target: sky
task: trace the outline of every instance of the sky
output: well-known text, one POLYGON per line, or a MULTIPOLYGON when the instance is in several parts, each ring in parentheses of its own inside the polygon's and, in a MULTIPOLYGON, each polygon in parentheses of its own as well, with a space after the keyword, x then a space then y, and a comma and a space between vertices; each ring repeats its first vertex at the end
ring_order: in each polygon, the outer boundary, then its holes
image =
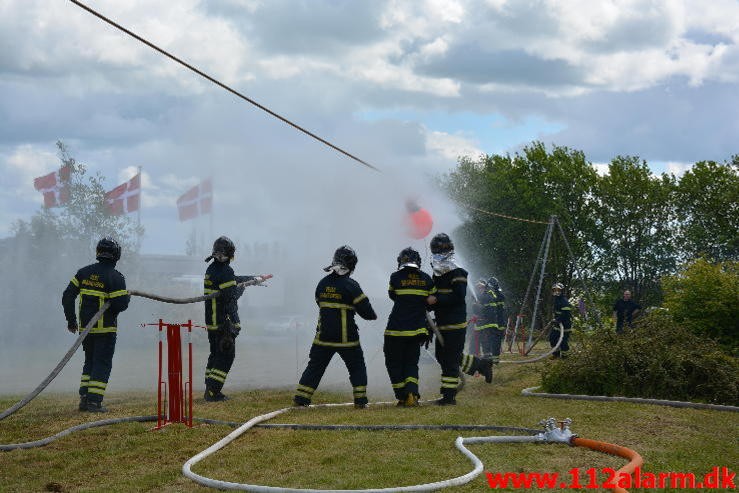
POLYGON ((648 161, 654 171, 680 173, 699 160, 725 161, 739 150, 739 1, 459 0, 388 1, 288 0, 137 0, 88 0, 88 5, 265 106, 379 168, 377 173, 308 137, 169 60, 66 0, 0 0, 0 238, 11 234, 13 222, 30 217, 42 205, 42 195, 33 189, 33 178, 53 171, 60 165, 54 142, 63 140, 73 156, 93 173, 101 173, 111 189, 143 168, 143 253, 183 254, 185 241, 195 227, 200 235, 226 233, 243 242, 260 241, 371 245, 378 237, 396 234, 405 199, 412 196, 434 213, 435 231, 451 229, 460 223, 453 206, 433 187, 434 178, 453 169, 459 156, 514 153, 534 140, 581 150, 600 170, 616 155, 636 155, 648 161), (213 227, 209 219, 180 223, 175 206, 177 197, 209 175, 215 180, 213 227))

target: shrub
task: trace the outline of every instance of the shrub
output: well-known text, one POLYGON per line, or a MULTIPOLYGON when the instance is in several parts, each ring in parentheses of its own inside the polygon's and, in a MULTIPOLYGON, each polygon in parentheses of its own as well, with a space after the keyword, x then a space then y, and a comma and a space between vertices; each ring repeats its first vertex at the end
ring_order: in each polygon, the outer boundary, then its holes
POLYGON ((608 331, 598 332, 583 340, 582 345, 574 351, 570 351, 570 357, 547 366, 543 371, 543 387, 547 392, 577 394, 638 397, 739 405, 739 360, 723 352, 720 346, 709 339, 702 338, 675 323, 669 313, 658 311, 643 317, 633 330, 621 335, 608 331))
POLYGON ((739 262, 711 263, 703 259, 698 259, 685 267, 678 275, 663 278, 664 298, 664 307, 670 311, 675 321, 698 335, 715 339, 727 349, 735 354, 739 348, 739 262))

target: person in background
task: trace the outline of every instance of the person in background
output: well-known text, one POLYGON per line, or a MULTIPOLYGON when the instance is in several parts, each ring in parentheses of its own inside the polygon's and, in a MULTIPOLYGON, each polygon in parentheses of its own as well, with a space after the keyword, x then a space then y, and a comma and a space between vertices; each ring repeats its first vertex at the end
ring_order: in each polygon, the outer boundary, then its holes
POLYGON ((569 350, 569 340, 572 324, 572 307, 569 301, 563 294, 564 286, 560 283, 555 283, 552 287, 554 317, 552 321, 553 325, 551 328, 549 335, 551 347, 555 347, 559 339, 560 334, 559 325, 561 324, 564 330, 563 338, 560 347, 552 354, 552 358, 562 358, 566 357, 569 350))
POLYGON ((130 297, 126 288, 125 277, 114 268, 121 256, 121 246, 111 237, 103 237, 96 246, 96 258, 98 262, 79 269, 63 292, 62 303, 69 332, 74 333, 78 332, 77 316, 75 312, 75 300, 79 294, 79 322, 84 328, 107 301, 110 305, 93 326, 81 344, 85 355, 79 391, 80 396, 79 411, 86 412, 108 412, 102 404, 111 371, 117 336, 117 315, 128 308, 130 297))
POLYGON ((616 333, 620 334, 624 334, 624 326, 630 329, 632 326, 633 320, 638 314, 642 308, 640 305, 633 301, 630 290, 624 290, 622 299, 616 301, 613 307, 613 316, 616 321, 616 333))

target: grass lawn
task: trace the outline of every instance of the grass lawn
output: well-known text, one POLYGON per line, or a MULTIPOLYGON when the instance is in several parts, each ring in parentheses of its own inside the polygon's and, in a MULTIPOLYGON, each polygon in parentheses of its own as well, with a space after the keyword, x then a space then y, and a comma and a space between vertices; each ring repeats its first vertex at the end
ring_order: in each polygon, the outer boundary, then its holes
MULTIPOLYGON (((391 407, 310 409, 289 411, 271 422, 346 424, 433 423, 488 424, 536 428, 542 417, 573 418, 573 431, 580 436, 622 445, 638 451, 645 460, 644 470, 654 472, 685 471, 701 476, 715 466, 727 466, 736 470, 739 463, 739 414, 735 413, 619 403, 564 401, 520 396, 520 389, 540 383, 538 365, 496 367, 495 383, 488 385, 480 378, 470 378, 455 407, 425 406, 411 410, 391 407)), ((442 480, 470 471, 471 463, 453 447, 455 437, 505 433, 493 432, 397 431, 318 431, 254 429, 194 467, 195 472, 216 479, 284 487, 349 489, 409 485, 442 480)), ((230 433, 231 427, 204 424, 189 430, 178 424, 153 433, 151 423, 129 423, 81 431, 39 448, 0 453, 0 492, 70 491, 147 491, 186 492, 207 490, 181 475, 181 466, 186 460, 230 433)), ((25 408, 0 423, 0 443, 14 443, 40 439, 74 425, 105 418, 155 414, 152 393, 113 393, 105 398, 111 412, 101 416, 76 412, 77 398, 72 392, 62 395, 43 394, 25 408)), ((620 467, 624 459, 561 445, 507 444, 477 444, 469 447, 484 462, 486 472, 558 472, 568 478, 569 469, 580 467, 582 484, 586 484, 585 468, 620 467)), ((291 401, 291 389, 230 392, 232 400, 221 404, 195 400, 195 417, 244 422, 256 415, 287 406, 291 401)), ((479 491, 489 489, 483 474, 470 483, 453 491, 479 491)), ((316 402, 345 402, 350 396, 323 392, 319 389, 316 402)), ((1 396, 0 410, 13 405, 19 396, 1 396)))

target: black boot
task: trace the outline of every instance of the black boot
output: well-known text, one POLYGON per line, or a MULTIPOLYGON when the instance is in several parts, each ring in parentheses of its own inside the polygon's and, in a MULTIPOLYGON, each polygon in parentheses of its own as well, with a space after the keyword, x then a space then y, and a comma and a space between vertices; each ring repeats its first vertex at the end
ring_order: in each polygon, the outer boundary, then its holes
POLYGON ((87 410, 87 403, 88 405, 87 395, 81 395, 79 404, 78 409, 81 412, 86 412, 87 410))
POLYGON ((493 365, 491 359, 480 359, 476 361, 477 366, 477 370, 480 374, 484 376, 486 383, 492 383, 493 365))
POLYGON ((96 401, 92 401, 88 400, 87 403, 86 411, 88 412, 99 413, 107 413, 108 409, 102 405, 102 402, 96 401))
POLYGON ((205 391, 204 398, 206 402, 220 402, 229 400, 229 398, 225 395, 219 391, 214 391, 209 389, 205 391))

